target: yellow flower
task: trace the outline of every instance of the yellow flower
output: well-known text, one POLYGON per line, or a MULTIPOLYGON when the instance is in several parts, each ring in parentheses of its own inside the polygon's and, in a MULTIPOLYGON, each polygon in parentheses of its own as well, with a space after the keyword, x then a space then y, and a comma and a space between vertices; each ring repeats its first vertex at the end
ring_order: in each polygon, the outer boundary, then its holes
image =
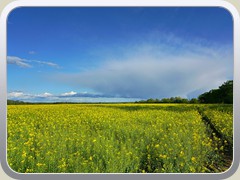
POLYGON ((196 162, 196 158, 194 157, 192 157, 191 160, 192 162, 196 162))
POLYGON ((39 167, 44 165, 45 164, 39 163, 35 164, 39 167))
POLYGON ((24 150, 22 156, 24 158, 25 158, 27 154, 24 150))
POLYGON ((164 155, 160 154, 159 157, 164 159, 167 158, 167 155, 164 155))
POLYGON ((180 153, 181 158, 183 155, 184 157, 184 152, 182 150, 180 153))

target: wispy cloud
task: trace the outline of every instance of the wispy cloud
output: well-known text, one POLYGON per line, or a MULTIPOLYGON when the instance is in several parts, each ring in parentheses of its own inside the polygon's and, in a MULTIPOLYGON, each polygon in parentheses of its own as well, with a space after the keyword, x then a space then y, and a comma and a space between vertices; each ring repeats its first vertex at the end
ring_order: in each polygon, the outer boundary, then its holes
POLYGON ((98 68, 78 73, 58 74, 53 78, 54 81, 58 81, 67 85, 70 85, 76 88, 88 88, 93 90, 102 94, 107 94, 110 96, 114 96, 134 98, 159 98, 177 96, 188 97, 195 92, 203 92, 213 88, 216 88, 225 81, 233 77, 233 58, 232 47, 227 45, 216 44, 198 39, 196 40, 187 41, 176 37, 172 34, 154 41, 149 39, 144 42, 136 44, 131 47, 127 46, 123 51, 124 55, 115 59, 108 59, 100 66, 98 68))
POLYGON ((31 62, 35 62, 36 63, 45 65, 57 68, 59 68, 59 65, 55 64, 56 63, 42 61, 35 60, 31 60, 31 62))
POLYGON ((36 54, 36 52, 34 51, 30 51, 27 53, 34 55, 32 54, 36 54))
POLYGON ((12 56, 7 56, 7 62, 8 64, 12 64, 16 65, 20 67, 28 68, 33 67, 24 59, 22 59, 18 57, 12 56))
POLYGON ((51 62, 44 61, 34 60, 24 59, 19 57, 13 56, 7 56, 7 62, 8 64, 12 64, 16 65, 20 67, 26 68, 30 68, 34 66, 33 64, 36 63, 36 64, 40 64, 50 66, 55 68, 59 68, 59 65, 51 62))

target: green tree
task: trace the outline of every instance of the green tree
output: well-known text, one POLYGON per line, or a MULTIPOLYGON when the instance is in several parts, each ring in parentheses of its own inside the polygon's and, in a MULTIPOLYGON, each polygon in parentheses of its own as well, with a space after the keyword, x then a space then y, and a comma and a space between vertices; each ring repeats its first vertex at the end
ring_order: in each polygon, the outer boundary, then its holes
POLYGON ((233 82, 232 80, 224 83, 217 89, 213 89, 208 92, 206 92, 202 94, 198 97, 199 102, 202 103, 221 103, 232 104, 233 102, 233 82))
POLYGON ((197 98, 192 98, 189 102, 189 103, 194 104, 200 103, 199 102, 197 98))

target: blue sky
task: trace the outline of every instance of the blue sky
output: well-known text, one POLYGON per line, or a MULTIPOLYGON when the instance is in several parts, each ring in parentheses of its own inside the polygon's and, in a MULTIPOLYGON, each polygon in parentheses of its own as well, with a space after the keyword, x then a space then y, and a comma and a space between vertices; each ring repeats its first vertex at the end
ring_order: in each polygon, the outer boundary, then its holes
POLYGON ((178 96, 189 98, 195 97, 204 92, 217 87, 227 80, 233 79, 233 24, 232 17, 228 11, 222 8, 118 8, 19 8, 12 11, 8 17, 7 30, 7 44, 8 50, 7 54, 8 70, 8 98, 16 100, 53 102, 54 101, 79 101, 83 102, 114 101, 132 101, 150 98, 160 98, 178 96))

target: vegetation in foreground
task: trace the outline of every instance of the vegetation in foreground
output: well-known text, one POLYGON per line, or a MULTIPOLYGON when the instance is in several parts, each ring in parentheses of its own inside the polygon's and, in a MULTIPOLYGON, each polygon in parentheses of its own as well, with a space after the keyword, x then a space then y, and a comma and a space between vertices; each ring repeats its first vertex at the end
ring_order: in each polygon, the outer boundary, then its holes
POLYGON ((58 173, 62 172, 69 173, 146 173, 202 173, 222 172, 229 168, 230 164, 226 165, 223 159, 227 157, 227 148, 232 147, 230 139, 232 138, 232 105, 205 105, 151 104, 63 104, 55 105, 8 105, 7 134, 7 157, 10 167, 17 172, 30 173, 41 173, 51 172, 58 173), (219 132, 223 134, 222 139, 212 130, 210 126, 203 121, 201 112, 206 114, 219 132), (224 128, 223 121, 220 116, 226 115, 224 122, 227 128, 224 128))

